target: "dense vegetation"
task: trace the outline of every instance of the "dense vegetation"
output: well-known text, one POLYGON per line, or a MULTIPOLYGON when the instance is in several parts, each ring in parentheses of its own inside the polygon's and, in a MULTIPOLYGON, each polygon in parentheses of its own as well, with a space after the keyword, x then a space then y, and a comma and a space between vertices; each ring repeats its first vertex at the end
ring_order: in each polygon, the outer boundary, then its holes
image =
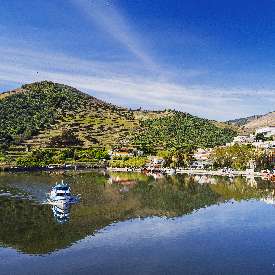
POLYGON ((12 144, 24 144, 36 147, 50 146, 51 142, 58 144, 58 138, 54 139, 55 136, 61 136, 64 131, 74 132, 76 137, 88 146, 92 146, 93 144, 100 145, 112 144, 118 140, 122 133, 129 133, 129 129, 133 126, 131 122, 133 118, 131 113, 126 110, 110 104, 106 103, 66 85, 44 81, 26 85, 23 85, 20 91, 4 97, 0 101, 0 147, 6 147, 12 144))
MULTIPOLYGON (((193 153, 194 155, 194 148, 191 146, 186 146, 186 147, 178 149, 170 150, 162 150, 157 152, 157 155, 159 158, 164 160, 162 167, 178 168, 179 167, 189 167, 192 163, 194 160, 193 153)), ((109 162, 110 167, 123 168, 143 168, 147 165, 150 165, 150 159, 146 156, 136 156, 132 157, 113 157, 109 162)))
POLYGON ((238 170, 244 170, 249 167, 249 163, 251 160, 254 161, 258 169, 264 168, 268 168, 268 159, 266 153, 262 150, 258 150, 254 148, 249 145, 240 145, 236 144, 232 146, 215 148, 212 153, 211 157, 213 161, 215 167, 229 167, 238 170))
MULTIPOLYGON (((0 153, 0 161, 23 163, 28 162, 33 162, 36 158, 35 154, 42 148, 50 149, 42 154, 53 154, 45 163, 58 158, 62 148, 68 148, 81 147, 86 149, 97 148, 114 148, 129 147, 141 149, 146 153, 156 153, 160 150, 166 150, 170 152, 166 162, 175 166, 188 163, 190 158, 186 152, 186 147, 212 147, 230 142, 235 133, 232 129, 217 126, 214 122, 187 114, 170 110, 153 112, 140 110, 134 111, 121 108, 104 102, 68 86, 47 81, 24 85, 15 91, 5 93, 0 99, 0 153), (50 150, 54 147, 58 150, 50 150)), ((37 158, 38 163, 44 163, 44 161, 37 158)))
POLYGON ((145 151, 154 151, 157 149, 164 149, 181 148, 189 145, 201 147, 212 147, 224 144, 231 141, 236 133, 232 130, 228 128, 220 128, 216 126, 208 120, 196 117, 189 114, 178 112, 173 112, 172 115, 154 119, 145 120, 141 122, 142 128, 142 132, 135 136, 135 142, 139 147, 145 151))
POLYGON ((94 163, 98 164, 102 161, 109 159, 109 155, 107 151, 103 149, 86 149, 69 148, 65 149, 37 149, 24 155, 25 156, 19 157, 16 161, 16 165, 29 168, 36 167, 42 167, 46 166, 50 164, 61 164, 66 163, 71 164, 76 162, 81 163, 81 162, 90 163, 94 163))
POLYGON ((52 147, 58 147, 56 148, 64 147, 79 146, 83 145, 83 141, 80 140, 72 131, 68 130, 64 130, 60 135, 55 136, 50 139, 49 144, 52 147))
POLYGON ((167 150, 158 151, 157 154, 159 157, 163 158, 165 162, 164 165, 166 167, 170 167, 174 168, 181 167, 189 167, 192 163, 194 160, 193 153, 194 155, 194 147, 190 146, 186 146, 179 149, 167 150))
POLYGON ((22 92, 6 97, 0 101, 0 122, 1 126, 0 135, 0 141, 2 145, 7 145, 10 143, 18 143, 38 133, 40 129, 43 129, 48 127, 60 117, 65 114, 65 111, 78 109, 82 105, 86 103, 88 99, 87 95, 77 92, 64 85, 56 84, 49 82, 41 82, 28 85, 22 85, 22 92))
POLYGON ((110 161, 110 166, 113 167, 126 168, 124 167, 136 168, 140 168, 145 166, 148 162, 148 158, 146 157, 131 157, 133 158, 119 159, 114 159, 110 161))

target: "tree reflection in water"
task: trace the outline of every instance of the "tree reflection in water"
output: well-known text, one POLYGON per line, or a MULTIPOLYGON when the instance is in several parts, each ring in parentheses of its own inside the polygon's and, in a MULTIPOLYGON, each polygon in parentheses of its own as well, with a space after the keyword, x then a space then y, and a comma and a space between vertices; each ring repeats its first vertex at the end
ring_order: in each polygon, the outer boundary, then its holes
POLYGON ((1 245, 13 247, 22 252, 32 254, 46 254, 67 247, 89 235, 93 235, 101 229, 115 222, 139 217, 144 218, 151 216, 156 216, 170 218, 183 216, 201 208, 231 200, 237 201, 255 199, 267 202, 274 201, 274 186, 269 182, 258 179, 232 178, 221 178, 217 177, 180 175, 164 177, 157 177, 134 173, 113 173, 109 174, 92 173, 53 175, 38 173, 31 174, 2 174, 0 178, 0 239, 1 245), (82 195, 80 204, 71 206, 65 209, 61 209, 48 205, 42 204, 47 190, 56 182, 63 179, 69 183, 74 193, 82 195), (8 192, 10 196, 1 196, 1 195, 8 192))

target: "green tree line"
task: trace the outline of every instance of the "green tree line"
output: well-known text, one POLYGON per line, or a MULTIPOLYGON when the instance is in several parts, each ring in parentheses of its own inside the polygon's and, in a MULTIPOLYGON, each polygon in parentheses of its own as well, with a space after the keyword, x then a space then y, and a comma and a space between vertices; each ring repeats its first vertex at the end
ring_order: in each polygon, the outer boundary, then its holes
POLYGON ((146 152, 156 152, 156 149, 177 149, 186 146, 209 147, 213 147, 225 144, 231 141, 236 134, 236 132, 228 128, 219 128, 210 121, 206 119, 199 118, 192 115, 174 111, 172 115, 153 119, 148 119, 141 122, 141 132, 135 135, 134 142, 137 146, 146 152))

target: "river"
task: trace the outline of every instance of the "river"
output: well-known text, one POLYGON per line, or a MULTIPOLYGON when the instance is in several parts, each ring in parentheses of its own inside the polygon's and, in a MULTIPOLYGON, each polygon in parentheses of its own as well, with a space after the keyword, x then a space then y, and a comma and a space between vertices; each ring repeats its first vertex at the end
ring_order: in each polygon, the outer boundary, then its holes
POLYGON ((259 179, 238 177, 234 178, 178 175, 174 176, 150 175, 135 173, 73 172, 69 171, 65 173, 53 174, 44 172, 38 173, 0 173, 0 274, 149 274, 275 274, 275 185, 270 182, 259 179), (46 203, 46 194, 55 183, 62 180, 70 184, 73 194, 80 194, 81 198, 79 203, 60 210, 46 203))

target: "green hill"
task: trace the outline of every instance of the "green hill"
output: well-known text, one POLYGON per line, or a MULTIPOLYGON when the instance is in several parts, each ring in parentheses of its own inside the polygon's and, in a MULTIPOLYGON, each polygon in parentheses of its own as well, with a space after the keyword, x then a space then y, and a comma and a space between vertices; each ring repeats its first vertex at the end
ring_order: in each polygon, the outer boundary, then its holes
POLYGON ((174 111, 172 115, 153 119, 146 119, 141 122, 142 131, 135 136, 135 140, 136 144, 140 144, 141 147, 155 148, 156 146, 160 148, 178 148, 185 146, 213 147, 225 144, 230 141, 236 133, 231 128, 221 128, 217 126, 212 122, 206 119, 199 118, 186 113, 178 112, 174 111))
POLYGON ((47 81, 23 85, 20 89, 0 94, 0 146, 10 153, 8 154, 14 158, 24 154, 25 148, 32 150, 38 148, 66 147, 79 146, 84 148, 99 147, 111 148, 115 146, 122 147, 131 147, 150 146, 156 148, 166 148, 177 147, 187 144, 209 147, 223 144, 231 140, 235 133, 232 129, 224 128, 209 120, 199 118, 192 115, 174 111, 133 111, 107 103, 87 94, 83 93, 72 87, 47 81))
POLYGON ((65 130, 71 130, 83 143, 86 148, 94 145, 101 146, 111 145, 124 140, 128 135, 130 129, 136 127, 137 123, 134 119, 132 113, 127 110, 104 102, 68 86, 45 81, 43 82, 35 83, 22 86, 21 92, 13 93, 9 96, 5 96, 0 102, 0 120, 1 124, 0 135, 0 140, 2 144, 17 144, 28 145, 31 147, 47 147, 51 138, 59 135, 65 130))

